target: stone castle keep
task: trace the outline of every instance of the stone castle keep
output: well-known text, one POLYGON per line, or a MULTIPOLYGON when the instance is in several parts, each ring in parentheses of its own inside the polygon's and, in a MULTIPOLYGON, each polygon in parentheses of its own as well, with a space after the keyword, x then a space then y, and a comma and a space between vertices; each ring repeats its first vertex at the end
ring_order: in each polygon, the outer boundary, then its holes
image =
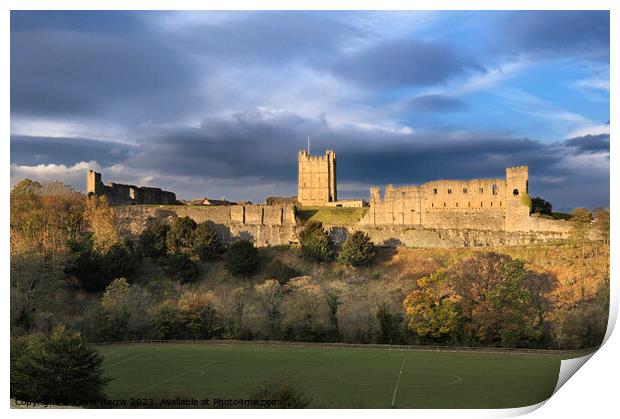
POLYGON ((155 188, 148 188, 110 183, 103 186, 100 174, 89 170, 87 178, 88 194, 105 195, 113 205, 136 204, 117 209, 133 224, 132 232, 137 235, 153 219, 169 219, 176 216, 188 216, 198 222, 212 222, 224 240, 233 240, 236 236, 249 239, 259 246, 297 243, 300 223, 296 216, 298 207, 361 207, 359 220, 346 226, 328 225, 338 243, 351 231, 360 230, 366 232, 376 244, 392 246, 431 247, 452 247, 521 244, 567 239, 570 228, 569 222, 530 215, 530 200, 528 190, 528 166, 506 167, 504 178, 460 180, 437 180, 418 185, 395 187, 389 184, 382 193, 379 187, 371 188, 368 203, 361 200, 337 200, 336 153, 329 149, 323 156, 312 156, 306 149, 298 152, 298 195, 296 200, 272 198, 271 205, 248 205, 204 206, 178 205, 174 193, 155 188), (159 208, 143 206, 154 204, 163 206, 159 208))

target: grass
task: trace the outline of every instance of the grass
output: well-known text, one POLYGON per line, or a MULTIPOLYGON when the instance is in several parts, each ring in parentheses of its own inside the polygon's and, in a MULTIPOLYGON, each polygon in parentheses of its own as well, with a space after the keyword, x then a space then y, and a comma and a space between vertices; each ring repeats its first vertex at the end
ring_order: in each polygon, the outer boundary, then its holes
POLYGON ((557 381, 561 358, 559 354, 531 354, 464 352, 434 352, 372 348, 331 348, 325 347, 273 345, 256 343, 224 343, 220 344, 198 343, 174 344, 144 344, 99 346, 99 351, 105 357, 104 366, 105 375, 114 379, 106 388, 107 396, 112 399, 193 397, 197 399, 230 398, 244 398, 254 385, 270 378, 286 377, 300 383, 312 401, 309 407, 362 408, 391 408, 399 372, 403 370, 396 392, 394 407, 403 408, 503 408, 525 406, 540 402, 551 396, 557 381))
POLYGON ((311 206, 305 207, 297 207, 297 218, 304 223, 310 221, 319 221, 326 225, 350 226, 356 224, 366 213, 369 208, 349 207, 333 207, 311 206))

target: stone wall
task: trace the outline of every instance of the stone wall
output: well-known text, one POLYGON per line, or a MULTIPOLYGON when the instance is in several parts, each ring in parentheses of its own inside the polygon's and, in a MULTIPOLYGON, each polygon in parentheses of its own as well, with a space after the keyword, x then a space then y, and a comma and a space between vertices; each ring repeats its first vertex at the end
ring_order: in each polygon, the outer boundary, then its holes
POLYGON ((252 241, 258 246, 292 244, 297 242, 296 228, 297 228, 293 206, 240 205, 228 206, 162 206, 158 207, 133 205, 116 207, 116 210, 120 217, 128 235, 136 237, 150 224, 156 222, 170 222, 173 218, 186 216, 191 218, 198 223, 208 222, 212 224, 223 242, 227 243, 239 239, 246 239, 252 241))

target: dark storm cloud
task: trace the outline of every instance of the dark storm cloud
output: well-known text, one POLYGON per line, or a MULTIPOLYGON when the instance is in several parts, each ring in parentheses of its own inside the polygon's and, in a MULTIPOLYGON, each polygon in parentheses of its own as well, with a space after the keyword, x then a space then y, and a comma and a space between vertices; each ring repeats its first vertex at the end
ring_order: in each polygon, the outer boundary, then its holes
POLYGON ((409 101, 407 105, 409 110, 420 112, 431 112, 444 113, 457 111, 466 109, 467 107, 463 101, 452 97, 436 94, 430 94, 428 95, 418 96, 409 101))
POLYGON ((573 147, 582 152, 587 153, 596 153, 605 152, 609 153, 610 147, 610 134, 601 134, 597 135, 589 135, 578 137, 573 138, 566 141, 566 146, 573 147))
POLYGON ((561 52, 593 54, 600 54, 602 58, 609 58, 610 32, 610 16, 609 11, 516 11, 502 16, 498 19, 498 25, 507 40, 507 44, 519 49, 530 51, 561 52))
MULTIPOLYGON (((28 164, 27 154, 47 156, 45 161, 70 164, 79 160, 89 161, 96 160, 103 166, 117 164, 143 173, 157 173, 163 180, 155 186, 172 189, 182 197, 193 197, 205 182, 220 184, 229 198, 262 201, 264 193, 282 195, 294 192, 297 173, 297 151, 306 147, 306 134, 311 133, 312 154, 322 154, 328 147, 338 152, 338 180, 340 184, 366 185, 417 184, 438 179, 456 179, 504 177, 506 166, 529 165, 531 193, 552 201, 557 208, 565 210, 584 205, 608 205, 609 173, 601 168, 584 172, 571 166, 571 159, 591 150, 606 151, 603 136, 585 137, 549 144, 531 139, 471 134, 468 138, 446 138, 444 133, 434 132, 423 134, 400 135, 378 130, 330 126, 325 120, 304 118, 291 113, 275 113, 257 110, 237 114, 234 118, 206 120, 199 128, 178 127, 139 132, 140 145, 135 148, 119 146, 114 152, 110 143, 72 139, 55 139, 50 146, 45 138, 13 138, 14 163, 22 160, 28 164), (266 184, 290 185, 287 190, 274 190, 252 194, 247 188, 260 188, 266 184), (74 147, 70 142, 83 143, 84 147, 74 147)), ((344 192, 340 196, 368 198, 367 188, 344 192)))
MULTIPOLYGON (((133 18, 123 18, 127 14, 120 14, 118 21, 107 13, 100 15, 90 15, 89 21, 101 21, 99 26, 87 31, 81 29, 85 24, 76 25, 46 24, 39 26, 36 22, 48 15, 43 12, 29 12, 26 17, 20 14, 12 15, 11 52, 11 115, 20 115, 46 117, 114 117, 117 122, 167 121, 178 117, 199 103, 195 88, 199 74, 182 49, 174 47, 159 35, 146 29, 134 32, 132 26, 133 18)), ((77 22, 81 19, 64 19, 77 22)))
POLYGON ((447 44, 443 43, 401 39, 381 42, 342 59, 332 67, 335 74, 352 79, 362 84, 380 88, 386 88, 402 86, 419 86, 437 84, 445 81, 468 70, 485 71, 471 59, 461 55, 456 49, 447 44))
POLYGON ((68 166, 84 161, 95 161, 103 165, 112 165, 124 161, 136 151, 133 146, 113 142, 93 140, 82 138, 40 137, 12 135, 10 139, 11 151, 11 163, 20 165, 41 164, 63 164, 68 166))
POLYGON ((192 25, 177 33, 178 40, 187 47, 206 56, 212 56, 228 64, 244 64, 278 66, 291 62, 300 61, 313 66, 322 66, 333 59, 332 57, 339 54, 339 49, 345 41, 366 37, 363 33, 346 23, 346 12, 289 12, 268 11, 257 13, 238 13, 232 19, 214 24, 207 23, 192 25))

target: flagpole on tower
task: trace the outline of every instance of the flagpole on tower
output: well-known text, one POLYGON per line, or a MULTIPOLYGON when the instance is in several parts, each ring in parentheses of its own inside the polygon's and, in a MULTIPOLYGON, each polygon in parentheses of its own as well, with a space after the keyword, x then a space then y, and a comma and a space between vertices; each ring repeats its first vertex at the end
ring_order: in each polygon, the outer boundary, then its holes
POLYGON ((307 147, 308 155, 310 155, 310 138, 308 135, 307 140, 307 147))

